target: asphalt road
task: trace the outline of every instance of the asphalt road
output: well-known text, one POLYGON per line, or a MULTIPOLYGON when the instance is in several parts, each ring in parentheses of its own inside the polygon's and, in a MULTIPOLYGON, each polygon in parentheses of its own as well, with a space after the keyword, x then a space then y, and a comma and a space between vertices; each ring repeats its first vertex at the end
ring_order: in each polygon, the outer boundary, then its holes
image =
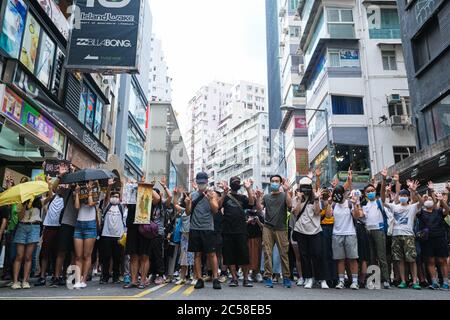
POLYGON ((89 282, 87 288, 79 290, 70 290, 65 287, 56 288, 40 287, 34 287, 30 289, 13 290, 7 287, 0 288, 0 300, 450 300, 450 291, 434 291, 426 288, 419 291, 411 289, 396 289, 398 288, 375 290, 362 289, 355 291, 348 289, 341 290, 333 289, 306 289, 294 286, 290 289, 283 288, 281 284, 275 284, 273 289, 266 288, 261 284, 257 284, 252 288, 245 288, 241 286, 237 288, 231 288, 223 284, 221 290, 212 290, 212 283, 206 283, 206 288, 199 290, 194 290, 193 286, 185 285, 164 284, 159 286, 152 285, 145 289, 132 289, 126 290, 119 284, 109 284, 99 285, 97 278, 93 282, 89 282))

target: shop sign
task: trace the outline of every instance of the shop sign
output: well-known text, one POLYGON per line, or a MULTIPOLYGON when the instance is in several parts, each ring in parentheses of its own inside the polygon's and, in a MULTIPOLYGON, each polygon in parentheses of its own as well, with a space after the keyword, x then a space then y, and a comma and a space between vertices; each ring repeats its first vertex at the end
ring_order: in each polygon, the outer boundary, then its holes
POLYGON ((54 1, 55 0, 38 0, 39 4, 61 33, 66 40, 68 40, 69 36, 69 24, 64 15, 61 11, 59 7, 54 1))
POLYGON ((25 29, 25 23, 27 12, 27 6, 23 0, 7 0, 3 17, 3 23, 0 35, 0 47, 8 54, 13 58, 17 59, 19 55, 22 37, 25 29))
POLYGON ((23 100, 9 88, 3 86, 3 87, 5 94, 3 95, 2 108, 2 112, 5 116, 19 124, 21 123, 22 114, 23 100))

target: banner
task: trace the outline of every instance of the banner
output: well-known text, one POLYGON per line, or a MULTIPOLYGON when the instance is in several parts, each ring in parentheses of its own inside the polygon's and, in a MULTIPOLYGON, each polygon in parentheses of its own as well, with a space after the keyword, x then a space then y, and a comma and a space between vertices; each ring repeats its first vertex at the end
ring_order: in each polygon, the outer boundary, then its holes
POLYGON ((30 72, 34 73, 38 51, 38 47, 39 43, 41 28, 35 18, 29 13, 26 21, 25 30, 20 57, 20 61, 27 67, 30 72))
POLYGON ((27 6, 23 0, 14 1, 12 0, 8 0, 6 5, 0 37, 0 47, 8 54, 13 58, 17 59, 19 56, 21 42, 25 27, 25 23, 27 12, 27 6))
POLYGON ((70 38, 68 59, 66 68, 87 72, 108 72, 117 73, 122 72, 137 73, 139 64, 138 53, 140 48, 141 26, 143 22, 143 0, 119 0, 115 1, 107 0, 76 0, 75 18, 70 38))
POLYGON ((126 184, 125 184, 123 192, 123 203, 126 204, 136 204, 137 202, 138 184, 136 183, 128 183, 126 184))
POLYGON ((70 166, 71 162, 67 160, 46 160, 44 163, 44 172, 45 176, 49 176, 53 178, 58 176, 59 174, 60 167, 66 167, 68 173, 70 170, 70 166))
POLYGON ((142 183, 138 185, 137 201, 135 219, 134 224, 149 224, 150 222, 152 206, 153 186, 149 184, 142 184, 142 183))
POLYGON ((3 97, 2 108, 2 113, 9 118, 20 124, 21 123, 22 113, 23 99, 22 99, 10 89, 9 88, 5 88, 5 93, 3 97))

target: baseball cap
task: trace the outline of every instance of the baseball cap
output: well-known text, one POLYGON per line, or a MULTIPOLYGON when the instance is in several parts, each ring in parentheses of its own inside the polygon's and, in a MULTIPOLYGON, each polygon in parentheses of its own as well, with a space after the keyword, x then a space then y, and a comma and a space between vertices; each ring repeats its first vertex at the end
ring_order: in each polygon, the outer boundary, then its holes
POLYGON ((409 196, 410 194, 408 190, 404 189, 399 192, 399 196, 409 196))
POLYGON ((199 172, 198 174, 197 172, 196 178, 196 182, 201 184, 204 183, 208 183, 208 177, 207 173, 203 172, 199 172))

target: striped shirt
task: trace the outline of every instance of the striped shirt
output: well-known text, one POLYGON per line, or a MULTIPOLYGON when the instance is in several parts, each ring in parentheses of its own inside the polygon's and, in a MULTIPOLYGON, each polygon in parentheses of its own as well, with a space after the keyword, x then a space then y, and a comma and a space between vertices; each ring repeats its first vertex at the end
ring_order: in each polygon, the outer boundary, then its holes
POLYGON ((60 221, 59 223, 61 213, 64 208, 64 199, 58 195, 55 195, 54 199, 51 202, 47 211, 47 214, 44 221, 44 226, 60 226, 60 221))

